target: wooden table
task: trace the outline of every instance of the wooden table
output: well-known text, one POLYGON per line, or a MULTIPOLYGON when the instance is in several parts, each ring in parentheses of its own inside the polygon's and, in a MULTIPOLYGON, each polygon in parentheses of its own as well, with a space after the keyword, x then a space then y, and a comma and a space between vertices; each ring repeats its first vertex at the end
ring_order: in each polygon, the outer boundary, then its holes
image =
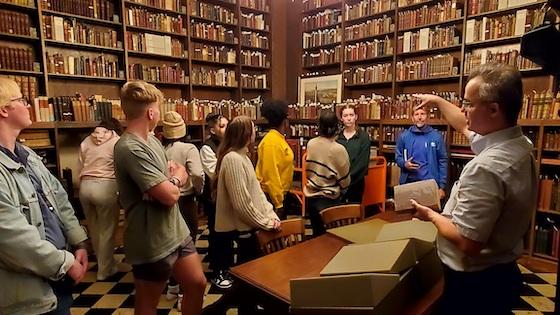
MULTIPOLYGON (((274 310, 276 314, 289 314, 290 296, 290 289, 289 285, 291 279, 309 277, 318 277, 320 272, 324 267, 338 252, 344 246, 350 242, 328 233, 319 237, 301 243, 297 245, 243 264, 232 268, 230 272, 238 282, 251 291, 249 295, 266 299, 268 303, 274 305, 270 309, 274 310)), ((426 295, 417 301, 409 301, 411 306, 407 314, 413 315, 428 314, 432 306, 441 294, 443 287, 443 280, 440 280, 426 295)), ((412 217, 408 214, 397 214, 389 210, 373 217, 392 222, 407 220, 412 217)))

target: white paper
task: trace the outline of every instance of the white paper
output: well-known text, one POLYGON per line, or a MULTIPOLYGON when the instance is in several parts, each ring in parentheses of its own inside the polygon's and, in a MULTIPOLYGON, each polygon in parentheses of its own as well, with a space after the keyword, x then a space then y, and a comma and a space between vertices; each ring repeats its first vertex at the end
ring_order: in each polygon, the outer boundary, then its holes
POLYGON ((406 32, 404 33, 403 44, 403 53, 410 52, 410 46, 411 36, 411 32, 406 32))

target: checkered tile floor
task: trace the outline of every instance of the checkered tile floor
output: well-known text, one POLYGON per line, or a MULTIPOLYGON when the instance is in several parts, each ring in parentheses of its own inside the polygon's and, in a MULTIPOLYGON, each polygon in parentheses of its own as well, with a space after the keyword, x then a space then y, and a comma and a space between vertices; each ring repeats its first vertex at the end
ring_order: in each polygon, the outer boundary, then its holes
MULTIPOLYGON (((74 303, 71 311, 72 315, 83 314, 91 315, 96 314, 134 314, 134 295, 131 294, 134 289, 132 273, 130 271, 130 266, 124 263, 119 264, 119 272, 105 281, 96 281, 96 273, 97 267, 95 262, 90 262, 90 268, 82 282, 74 288, 74 303)), ((556 273, 535 273, 520 265, 522 271, 525 284, 522 297, 514 311, 515 314, 535 315, 540 314, 553 314, 554 308, 554 299, 556 288, 556 273)), ((196 246, 208 279, 212 278, 208 269, 208 264, 205 258, 208 244, 208 230, 199 230, 196 246)), ((158 307, 157 315, 179 314, 176 300, 168 301, 162 293, 158 307)), ((204 303, 205 306, 211 304, 221 296, 220 290, 211 285, 208 281, 204 303)), ((236 309, 228 310, 228 315, 238 314, 236 309)), ((116 254, 122 258, 123 254, 116 254)), ((309 235, 311 230, 306 231, 309 235)))

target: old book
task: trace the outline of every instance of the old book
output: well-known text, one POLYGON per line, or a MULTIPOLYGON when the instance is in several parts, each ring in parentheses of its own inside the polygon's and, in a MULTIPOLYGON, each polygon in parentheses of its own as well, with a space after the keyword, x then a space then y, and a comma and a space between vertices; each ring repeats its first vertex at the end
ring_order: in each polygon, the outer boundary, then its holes
POLYGON ((431 179, 417 182, 400 185, 394 187, 395 203, 395 211, 405 211, 412 210, 412 205, 410 201, 412 198, 420 204, 431 208, 438 211, 440 210, 440 202, 438 190, 438 186, 435 180, 431 179))

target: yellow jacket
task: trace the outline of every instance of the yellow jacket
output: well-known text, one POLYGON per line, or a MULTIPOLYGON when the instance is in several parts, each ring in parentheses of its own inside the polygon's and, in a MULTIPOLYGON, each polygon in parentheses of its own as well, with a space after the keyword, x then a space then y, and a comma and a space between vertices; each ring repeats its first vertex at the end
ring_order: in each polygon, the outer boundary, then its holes
POLYGON ((294 169, 293 163, 294 159, 294 155, 292 150, 281 133, 272 128, 264 137, 259 144, 258 149, 258 159, 256 167, 256 174, 262 189, 270 197, 275 209, 283 207, 284 196, 291 189, 294 169))

